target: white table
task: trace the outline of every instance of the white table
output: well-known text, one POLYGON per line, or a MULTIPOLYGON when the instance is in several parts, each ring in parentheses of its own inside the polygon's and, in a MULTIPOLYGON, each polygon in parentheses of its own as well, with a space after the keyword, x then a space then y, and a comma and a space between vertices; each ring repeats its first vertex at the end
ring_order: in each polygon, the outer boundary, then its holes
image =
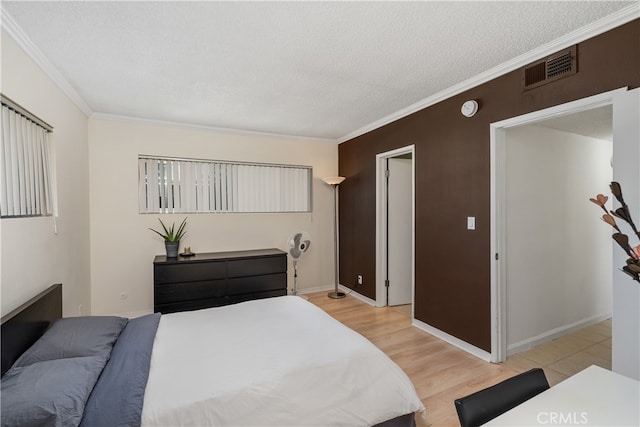
POLYGON ((557 426, 561 425, 586 426, 640 426, 640 382, 593 365, 485 424, 487 426, 557 426))

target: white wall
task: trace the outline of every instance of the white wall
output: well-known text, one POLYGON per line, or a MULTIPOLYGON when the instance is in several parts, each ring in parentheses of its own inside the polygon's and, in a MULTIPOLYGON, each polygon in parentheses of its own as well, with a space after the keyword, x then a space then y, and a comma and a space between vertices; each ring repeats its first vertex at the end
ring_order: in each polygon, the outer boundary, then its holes
MULTIPOLYGON (((185 215, 143 215, 138 213, 137 188, 138 177, 137 155, 142 154, 206 159, 304 165, 313 166, 313 213, 273 214, 188 214, 187 235, 182 239, 181 248, 189 245, 194 252, 228 251, 276 247, 286 251, 288 238, 294 231, 303 230, 309 232, 313 243, 298 266, 298 288, 302 291, 313 288, 327 289, 333 285, 332 189, 321 181, 323 177, 337 174, 338 153, 337 144, 302 141, 292 139, 218 132, 131 122, 91 119, 89 125, 89 154, 91 201, 91 268, 92 314, 118 313, 123 314, 134 314, 151 311, 153 306, 153 273, 152 262, 155 255, 164 254, 163 240, 147 229, 159 227, 158 216, 165 222, 180 222, 185 215), (127 293, 127 299, 120 299, 121 293, 127 293)), ((289 260, 289 289, 293 284, 293 267, 289 260)))
POLYGON ((604 212, 588 200, 598 193, 609 194, 608 186, 612 178, 611 166, 612 146, 611 142, 537 126, 525 126, 508 129, 506 144, 506 212, 507 348, 510 353, 524 349, 538 341, 551 338, 564 330, 605 318, 611 313, 612 295, 611 229, 599 219, 604 212))
POLYGON ((90 304, 89 267, 89 185, 87 133, 88 119, 26 54, 3 29, 1 56, 1 89, 2 93, 54 127, 52 138, 54 149, 53 164, 55 177, 57 181, 58 235, 54 235, 53 218, 0 219, 1 241, 1 308, 3 315, 54 283, 63 282, 63 309, 66 316, 77 315, 81 303, 87 312, 90 304))

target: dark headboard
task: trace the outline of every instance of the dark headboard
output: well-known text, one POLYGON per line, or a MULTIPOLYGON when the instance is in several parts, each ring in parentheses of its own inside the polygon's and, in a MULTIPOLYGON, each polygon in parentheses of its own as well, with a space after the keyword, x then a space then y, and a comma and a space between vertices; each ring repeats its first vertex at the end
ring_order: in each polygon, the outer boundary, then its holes
POLYGON ((20 355, 32 345, 51 325, 54 321, 62 317, 62 284, 55 284, 1 318, 1 362, 2 376, 10 368, 20 355))

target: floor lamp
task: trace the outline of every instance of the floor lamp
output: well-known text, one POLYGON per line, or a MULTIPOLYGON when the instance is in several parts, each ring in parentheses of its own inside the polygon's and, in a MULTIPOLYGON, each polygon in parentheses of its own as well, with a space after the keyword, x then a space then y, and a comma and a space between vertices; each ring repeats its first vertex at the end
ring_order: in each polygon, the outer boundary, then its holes
POLYGON ((345 177, 329 177, 322 179, 325 183, 333 187, 334 197, 334 252, 335 260, 334 264, 335 280, 335 289, 327 295, 329 297, 335 299, 345 298, 346 294, 338 290, 339 276, 339 263, 338 240, 338 214, 337 210, 338 196, 338 187, 345 179, 345 177))

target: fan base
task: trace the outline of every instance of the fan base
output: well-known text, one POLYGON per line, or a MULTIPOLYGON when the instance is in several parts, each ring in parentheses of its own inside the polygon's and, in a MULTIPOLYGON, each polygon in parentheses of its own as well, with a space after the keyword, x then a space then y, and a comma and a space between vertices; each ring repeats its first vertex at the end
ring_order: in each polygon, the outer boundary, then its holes
POLYGON ((345 297, 347 295, 343 292, 337 291, 332 292, 328 293, 328 297, 334 299, 340 299, 345 297))

